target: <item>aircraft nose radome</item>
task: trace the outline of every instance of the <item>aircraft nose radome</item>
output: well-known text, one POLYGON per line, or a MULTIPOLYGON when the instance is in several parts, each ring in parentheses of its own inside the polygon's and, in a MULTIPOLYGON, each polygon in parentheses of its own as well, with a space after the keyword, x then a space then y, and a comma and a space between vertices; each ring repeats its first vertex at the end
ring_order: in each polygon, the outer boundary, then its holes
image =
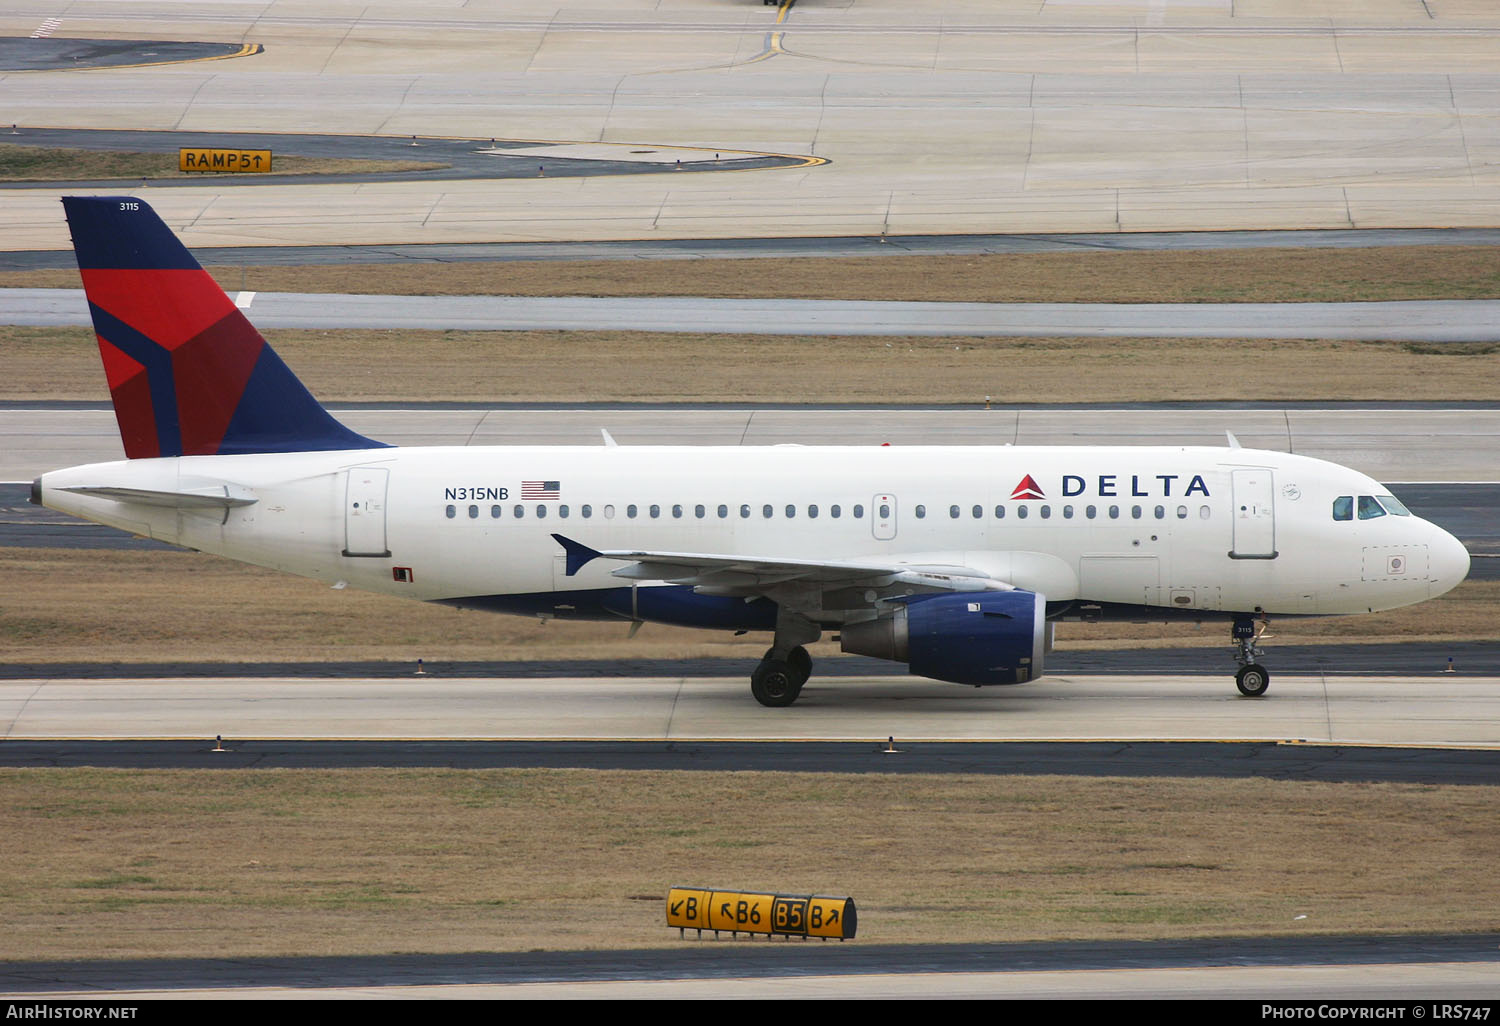
POLYGON ((1435 596, 1446 592, 1455 587, 1467 577, 1470 567, 1470 555, 1461 542, 1448 532, 1437 529, 1437 536, 1430 545, 1431 563, 1431 594, 1435 596))

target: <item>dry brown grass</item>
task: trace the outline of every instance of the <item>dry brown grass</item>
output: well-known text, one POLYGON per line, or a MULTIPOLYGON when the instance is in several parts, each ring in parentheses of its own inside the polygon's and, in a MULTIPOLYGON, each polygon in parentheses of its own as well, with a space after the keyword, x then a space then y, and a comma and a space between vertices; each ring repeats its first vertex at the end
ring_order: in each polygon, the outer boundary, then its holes
MULTIPOLYGON (((804 298, 1000 302, 1261 302, 1500 298, 1500 248, 1473 246, 1372 247, 1357 249, 1282 249, 1126 252, 1099 251, 976 255, 902 255, 894 245, 885 255, 871 257, 436 263, 276 267, 228 266, 209 268, 227 288, 265 291, 447 295, 691 295, 755 298, 804 298)), ((76 272, 62 270, 0 273, 0 287, 78 287, 76 272)))
MULTIPOLYGON (((0 181, 75 181, 203 178, 203 173, 180 172, 177 152, 155 153, 0 145, 0 181)), ((416 161, 331 159, 280 155, 273 157, 274 174, 321 175, 425 170, 448 167, 446 164, 416 161)))
MULTIPOLYGON (((0 601, 0 656, 10 662, 301 661, 376 660, 475 661, 593 659, 761 658, 767 639, 762 633, 735 639, 731 634, 647 624, 635 638, 626 640, 627 623, 564 623, 457 610, 351 590, 332 591, 325 585, 199 553, 61 549, 0 549, 0 574, 7 582, 7 597, 0 601)), ((1374 638, 1402 641, 1500 640, 1500 581, 1468 581, 1441 599, 1400 610, 1358 617, 1274 621, 1275 643, 1366 643, 1374 638)), ((1228 646, 1228 629, 1217 622, 1205 624, 1060 624, 1059 647, 1228 646)), ((810 649, 816 658, 835 657, 838 645, 827 640, 810 649)))
POLYGON ((6 916, 0 959, 293 955, 659 947, 686 944, 664 925, 664 891, 677 884, 852 895, 859 909, 859 942, 954 942, 1338 932, 1479 931, 1500 928, 1500 883, 1492 871, 1500 788, 1160 779, 582 771, 136 771, 0 770, 0 803, 8 812, 0 843, 6 916), (788 833, 785 823, 821 825, 788 833))
MULTIPOLYGON (((343 331, 267 331, 270 342, 314 393, 324 401, 428 401, 847 402, 885 404, 979 404, 990 394, 998 402, 1116 402, 1175 400, 1490 400, 1500 393, 1500 345, 1422 345, 1333 341, 933 338, 665 334, 632 332, 343 331), (609 373, 583 373, 581 367, 607 368, 609 373)), ((6 356, 0 399, 104 399, 107 395, 96 348, 89 329, 0 327, 0 349, 6 356)))

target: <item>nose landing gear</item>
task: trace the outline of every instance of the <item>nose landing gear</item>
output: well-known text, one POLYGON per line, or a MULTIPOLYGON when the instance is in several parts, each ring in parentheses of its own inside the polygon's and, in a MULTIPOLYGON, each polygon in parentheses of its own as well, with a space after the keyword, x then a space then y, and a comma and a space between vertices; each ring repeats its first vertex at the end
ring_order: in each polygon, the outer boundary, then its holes
POLYGON ((1233 626, 1232 638, 1236 648, 1236 660, 1240 667, 1235 675, 1236 685, 1240 693, 1247 697, 1262 697, 1268 689, 1270 676, 1268 671, 1259 661, 1264 655, 1258 643, 1265 634, 1269 621, 1262 616, 1259 620, 1248 618, 1236 619, 1233 626))

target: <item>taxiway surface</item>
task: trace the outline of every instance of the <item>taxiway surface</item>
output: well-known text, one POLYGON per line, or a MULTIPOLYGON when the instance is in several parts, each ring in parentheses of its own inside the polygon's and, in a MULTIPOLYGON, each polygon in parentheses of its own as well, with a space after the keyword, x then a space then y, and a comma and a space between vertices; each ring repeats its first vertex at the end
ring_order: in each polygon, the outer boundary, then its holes
MULTIPOLYGON (((635 331, 817 335, 1180 338, 1346 339, 1368 341, 1486 342, 1500 340, 1500 300, 1452 300, 1344 303, 1097 303, 984 303, 670 297, 580 297, 332 295, 285 293, 239 293, 237 301, 260 329, 331 329, 635 331)), ((0 324, 90 327, 88 304, 81 289, 0 289, 0 324)))
POLYGON ((1497 934, 1247 938, 1208 938, 1162 942, 1109 941, 958 945, 805 944, 693 939, 646 951, 419 954, 368 957, 175 959, 0 964, 0 995, 56 1001, 70 998, 249 997, 270 998, 343 997, 678 999, 833 998, 1111 998, 1185 997, 1251 1000, 1409 1000, 1441 994, 1444 1000, 1491 1000, 1500 963, 1496 961, 1497 934))
POLYGON ((1434 674, 1426 678, 1277 676, 1270 697, 1250 701, 1236 694, 1228 673, 1218 677, 1047 677, 1032 683, 1002 688, 966 688, 907 677, 818 678, 815 674, 791 714, 753 704, 745 678, 677 678, 513 680, 428 678, 353 680, 219 678, 208 680, 0 680, 0 717, 7 739, 263 738, 328 739, 571 739, 675 741, 712 739, 865 740, 888 738, 964 740, 1273 740, 1348 744, 1500 747, 1500 679, 1434 674))
MULTIPOLYGON (((1492 226, 1500 220, 1500 20, 1487 5, 1425 5, 1395 0, 1309 8, 1288 0, 1217 6, 1170 4, 1107 6, 954 0, 918 5, 892 0, 786 8, 708 0, 618 6, 602 16, 596 3, 495 0, 481 9, 317 2, 260 6, 143 0, 63 11, 55 37, 212 40, 265 46, 253 57, 150 68, 8 73, 5 119, 27 126, 447 136, 722 148, 827 157, 831 164, 797 171, 507 181, 152 189, 154 205, 196 245, 417 242, 1275 228, 1492 226)), ((8 198, 4 249, 62 249, 67 241, 51 196, 31 190, 8 198)), ((21 2, 0 12, 0 35, 27 36, 59 12, 51 5, 21 2)))

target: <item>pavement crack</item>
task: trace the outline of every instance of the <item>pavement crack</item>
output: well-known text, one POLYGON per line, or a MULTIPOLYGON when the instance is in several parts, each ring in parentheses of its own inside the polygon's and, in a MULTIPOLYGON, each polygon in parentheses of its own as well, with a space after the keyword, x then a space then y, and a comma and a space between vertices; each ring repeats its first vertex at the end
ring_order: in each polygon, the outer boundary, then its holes
POLYGON ((46 686, 46 682, 41 682, 28 694, 16 711, 15 717, 7 724, 3 739, 9 740, 16 726, 32 699, 46 686))

